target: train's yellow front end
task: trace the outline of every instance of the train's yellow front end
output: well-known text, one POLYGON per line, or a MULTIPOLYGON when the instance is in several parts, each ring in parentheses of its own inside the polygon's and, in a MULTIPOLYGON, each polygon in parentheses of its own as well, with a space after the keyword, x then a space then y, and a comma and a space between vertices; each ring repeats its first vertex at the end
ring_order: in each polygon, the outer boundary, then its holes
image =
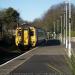
POLYGON ((22 33, 22 31, 21 27, 17 27, 16 31, 15 42, 16 46, 18 46, 18 45, 22 39, 21 37, 22 33))
POLYGON ((29 45, 29 29, 27 28, 22 28, 20 27, 16 29, 16 33, 15 40, 16 46, 21 50, 23 50, 28 49, 29 45))
POLYGON ((37 40, 36 29, 35 27, 30 27, 30 33, 31 45, 33 47, 35 47, 37 43, 37 40))
POLYGON ((24 46, 28 46, 29 44, 29 31, 26 29, 24 29, 24 46))

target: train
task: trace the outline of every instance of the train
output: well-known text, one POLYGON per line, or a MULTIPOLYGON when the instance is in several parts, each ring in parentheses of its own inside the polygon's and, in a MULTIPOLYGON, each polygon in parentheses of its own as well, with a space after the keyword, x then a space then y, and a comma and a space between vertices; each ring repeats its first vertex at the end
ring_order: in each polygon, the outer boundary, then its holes
POLYGON ((24 51, 25 50, 30 48, 31 47, 35 47, 39 45, 44 43, 45 45, 47 37, 46 36, 46 31, 40 28, 37 28, 33 26, 25 26, 25 24, 21 26, 18 26, 16 29, 15 43, 16 45, 19 49, 24 51))

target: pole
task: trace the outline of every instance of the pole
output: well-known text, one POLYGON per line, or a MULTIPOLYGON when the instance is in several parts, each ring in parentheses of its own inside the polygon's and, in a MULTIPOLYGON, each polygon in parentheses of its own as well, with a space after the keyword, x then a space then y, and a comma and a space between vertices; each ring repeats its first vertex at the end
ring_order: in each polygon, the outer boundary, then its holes
POLYGON ((68 43, 67 32, 67 3, 68 5, 67 1, 65 2, 66 6, 66 49, 68 47, 68 43))
POLYGON ((61 22, 61 44, 62 42, 62 16, 60 16, 61 22))
MULTIPOLYGON (((64 12, 64 45, 66 43, 65 38, 65 11, 64 12)), ((64 9, 65 10, 65 7, 64 9)))
POLYGON ((56 26, 57 30, 56 28, 57 34, 57 38, 58 40, 58 35, 59 29, 58 31, 59 20, 57 20, 57 28, 56 26))
POLYGON ((55 22, 53 23, 54 25, 54 40, 56 36, 55 31, 55 22))
POLYGON ((69 40, 68 53, 69 57, 71 57, 71 5, 70 0, 69 1, 69 40))

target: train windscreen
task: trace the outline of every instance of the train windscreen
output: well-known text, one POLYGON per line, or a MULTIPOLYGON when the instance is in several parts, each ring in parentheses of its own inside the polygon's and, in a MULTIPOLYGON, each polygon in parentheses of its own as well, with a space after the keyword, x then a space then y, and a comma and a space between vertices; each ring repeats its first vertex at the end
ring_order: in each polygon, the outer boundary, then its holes
POLYGON ((34 35, 34 31, 31 30, 30 33, 31 37, 32 36, 34 35))
POLYGON ((20 31, 18 31, 18 36, 21 36, 22 34, 22 32, 20 31))

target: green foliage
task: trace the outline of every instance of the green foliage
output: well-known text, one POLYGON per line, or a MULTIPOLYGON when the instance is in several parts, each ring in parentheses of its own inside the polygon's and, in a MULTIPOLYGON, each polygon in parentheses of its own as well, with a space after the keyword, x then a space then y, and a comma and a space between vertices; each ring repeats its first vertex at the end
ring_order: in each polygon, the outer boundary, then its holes
POLYGON ((1 21, 2 25, 5 25, 6 29, 13 29, 16 25, 18 21, 19 17, 19 13, 14 9, 10 7, 9 8, 2 10, 0 10, 0 23, 1 21))
POLYGON ((75 59, 74 55, 72 55, 71 60, 72 71, 72 75, 75 75, 75 59))
POLYGON ((8 24, 8 28, 13 28, 14 26, 14 24, 15 26, 18 21, 19 17, 19 13, 17 11, 10 7, 11 8, 6 9, 5 13, 4 14, 4 20, 6 24, 7 26, 8 24))
MULTIPOLYGON (((71 31, 71 37, 75 37, 75 31, 71 31)), ((67 32, 67 36, 69 36, 69 32, 67 32)))
POLYGON ((71 31, 71 36, 74 37, 75 37, 75 31, 71 31))
POLYGON ((75 75, 75 54, 73 54, 72 53, 71 58, 67 57, 65 57, 68 65, 71 71, 72 75, 75 75))

